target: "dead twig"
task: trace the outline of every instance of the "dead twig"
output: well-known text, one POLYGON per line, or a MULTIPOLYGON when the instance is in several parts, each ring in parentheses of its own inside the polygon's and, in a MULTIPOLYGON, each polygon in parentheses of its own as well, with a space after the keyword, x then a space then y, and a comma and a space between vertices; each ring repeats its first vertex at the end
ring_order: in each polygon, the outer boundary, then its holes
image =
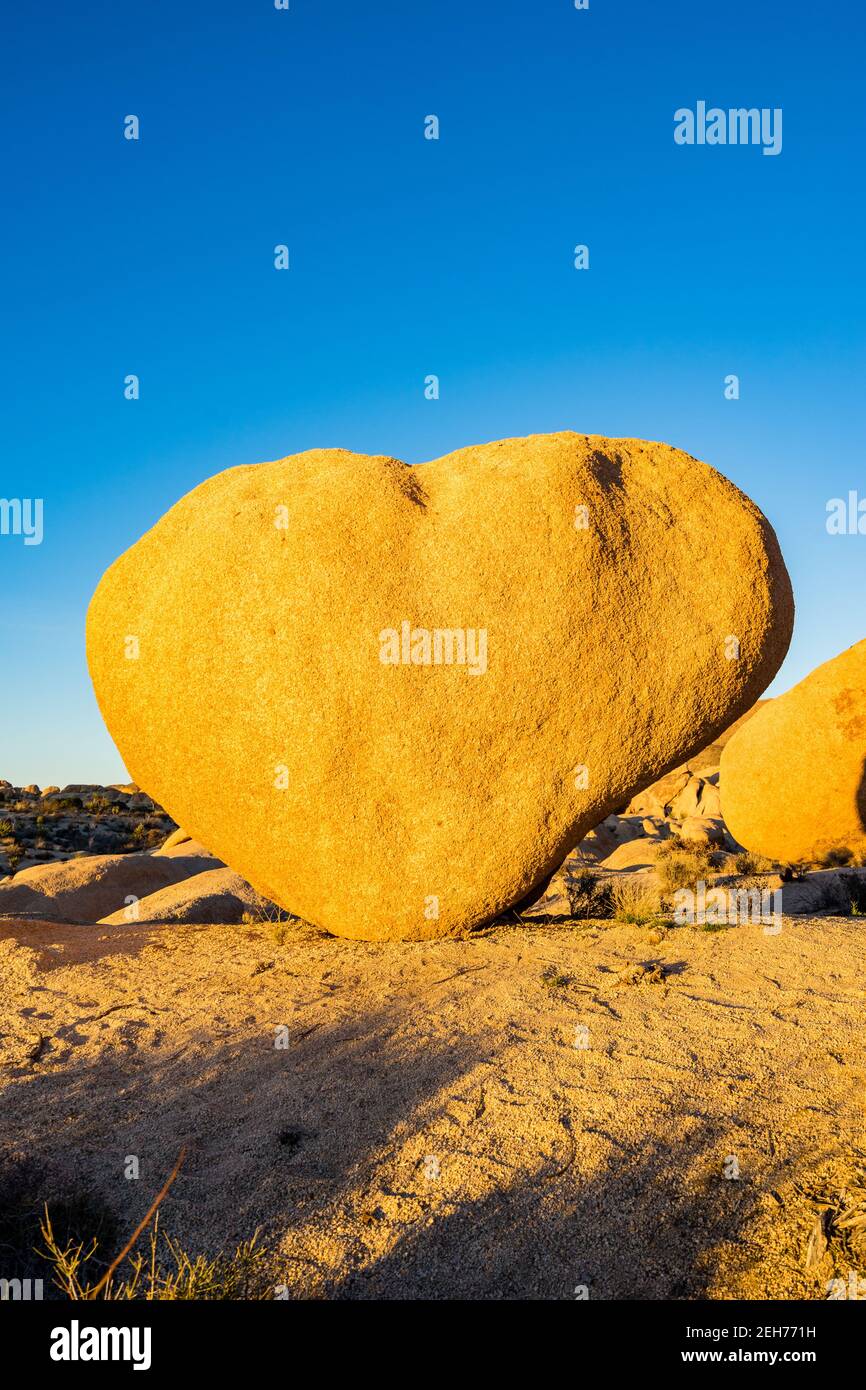
POLYGON ((186 1144, 181 1149, 173 1169, 163 1186, 158 1193, 144 1217, 125 1246, 111 1264, 105 1274, 87 1295, 89 1299, 95 1299, 102 1288, 108 1284, 114 1272, 133 1247, 149 1223, 174 1182, 186 1157, 186 1144))
POLYGON ((427 988, 432 988, 464 975, 486 969, 489 966, 485 963, 474 967, 470 966, 461 968, 449 975, 431 983, 427 988))
POLYGON ((100 1013, 85 1018, 79 1021, 78 1026, 83 1023, 100 1020, 112 1013, 120 1010, 129 1009, 138 1009, 145 1012, 153 1014, 161 1012, 170 1012, 170 1009, 156 1007, 134 1002, 113 1005, 100 1013))

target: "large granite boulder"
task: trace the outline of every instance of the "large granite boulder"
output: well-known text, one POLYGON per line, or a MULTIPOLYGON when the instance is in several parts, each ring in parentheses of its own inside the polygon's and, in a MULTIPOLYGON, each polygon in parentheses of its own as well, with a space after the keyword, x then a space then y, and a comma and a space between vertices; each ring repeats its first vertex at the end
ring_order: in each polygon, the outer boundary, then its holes
POLYGON ((396 459, 323 449, 216 475, 182 499, 105 573, 88 614, 88 659, 101 710, 132 776, 187 832, 273 901, 336 934, 369 939, 420 939, 459 933, 525 898, 554 871, 585 831, 713 738, 750 707, 774 675, 789 645, 793 608, 790 585, 774 533, 754 504, 712 468, 667 445, 568 433, 498 441, 411 468, 396 459))

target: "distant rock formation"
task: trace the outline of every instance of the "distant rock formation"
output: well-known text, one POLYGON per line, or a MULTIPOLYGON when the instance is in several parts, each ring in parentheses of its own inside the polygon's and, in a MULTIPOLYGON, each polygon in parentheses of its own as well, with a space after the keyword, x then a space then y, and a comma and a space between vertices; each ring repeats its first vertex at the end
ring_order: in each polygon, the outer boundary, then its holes
POLYGON ((175 824, 170 817, 135 785, 113 786, 70 784, 63 788, 48 786, 41 790, 34 784, 16 788, 8 781, 0 780, 0 877, 30 868, 83 854, 117 854, 146 851, 162 843, 175 824))

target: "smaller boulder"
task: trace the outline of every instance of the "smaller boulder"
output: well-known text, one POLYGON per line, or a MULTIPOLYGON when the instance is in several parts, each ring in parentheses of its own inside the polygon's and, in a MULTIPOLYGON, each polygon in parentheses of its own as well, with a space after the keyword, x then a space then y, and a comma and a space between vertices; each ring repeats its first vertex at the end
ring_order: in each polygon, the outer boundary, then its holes
POLYGON ((789 864, 838 863, 866 855, 866 639, 815 669, 794 688, 766 705, 726 744, 721 761, 721 784, 725 818, 733 836, 750 851, 789 864))
POLYGON ((683 820, 679 828, 679 838, 686 843, 698 845, 724 845, 726 837, 724 823, 719 819, 706 817, 692 816, 683 820))
POLYGON ((223 864, 197 841, 193 840, 187 832, 180 827, 171 833, 160 847, 151 853, 156 857, 169 857, 193 855, 213 859, 213 867, 223 864))
POLYGON ((99 925, 172 924, 238 924, 248 915, 265 920, 271 914, 276 917, 279 910, 229 868, 212 868, 150 894, 101 919, 99 925))
POLYGON ((0 886, 0 917, 22 917, 82 924, 94 923, 125 906, 128 897, 142 898, 161 888, 190 877, 213 865, 213 861, 191 856, 172 858, 160 858, 147 854, 84 855, 61 862, 34 866, 21 871, 0 886))
POLYGON ((655 868, 660 848, 663 843, 662 839, 645 837, 640 839, 629 841, 620 845, 602 861, 602 866, 607 870, 634 871, 655 868))
POLYGON ((672 819, 683 821, 694 818, 703 818, 721 819, 720 799, 718 788, 701 777, 690 774, 686 783, 669 804, 668 813, 672 819))

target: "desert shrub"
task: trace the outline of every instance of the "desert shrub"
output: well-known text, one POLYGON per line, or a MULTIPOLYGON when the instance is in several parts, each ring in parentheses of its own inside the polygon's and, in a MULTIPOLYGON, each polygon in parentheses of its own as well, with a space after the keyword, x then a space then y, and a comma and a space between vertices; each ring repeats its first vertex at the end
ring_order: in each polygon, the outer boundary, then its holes
POLYGON ((782 866, 781 873, 782 882, 789 882, 802 881, 807 877, 809 870, 808 866, 802 863, 788 863, 782 866))
POLYGON ((84 804, 83 809, 92 815, 99 816, 106 812, 110 809, 111 804, 107 798, 100 794, 93 794, 84 804))
POLYGON ((713 863, 720 851, 718 846, 698 843, 682 839, 679 835, 674 835, 658 844, 657 859, 662 860, 681 853, 687 854, 698 857, 709 865, 713 863))
POLYGON ((625 876, 614 881, 611 888, 612 909, 614 920, 622 924, 644 926, 656 921, 660 917, 662 909, 660 894, 656 888, 639 882, 632 876, 625 876))
POLYGON ((600 879, 590 871, 582 871, 567 880, 566 889, 571 917, 577 919, 609 918, 612 914, 612 904, 610 883, 600 879))
POLYGON ((13 822, 8 819, 2 819, 0 822, 0 837, 4 838, 12 836, 14 833, 15 828, 13 822))
POLYGON ((744 875, 773 872, 777 867, 774 861, 748 851, 743 851, 734 856, 734 870, 739 875, 744 875))
POLYGON ((291 929, 302 920, 292 914, 280 908, 275 903, 259 909, 244 911, 241 917, 241 925, 248 926, 264 926, 267 930, 267 935, 278 945, 284 945, 289 937, 291 929))
POLYGON ((713 868, 714 854, 709 846, 698 846, 686 847, 679 845, 671 849, 665 854, 660 854, 657 861, 657 872, 663 893, 670 893, 678 889, 687 887, 694 890, 697 882, 706 878, 713 868))
POLYGON ((821 856, 818 862, 824 868, 842 867, 851 864, 854 858, 852 850, 846 847, 835 847, 821 856))
POLYGON ((843 875, 845 887, 849 896, 851 915, 858 916, 866 915, 866 881, 855 875, 843 875))
POLYGON ((148 1245, 143 1252, 130 1253, 109 1282, 101 1287, 88 1268, 99 1248, 96 1239, 61 1241, 55 1234, 47 1208, 41 1228, 45 1249, 40 1252, 54 1268, 54 1282, 64 1297, 73 1300, 85 1300, 99 1297, 109 1300, 258 1300, 274 1298, 276 1286, 286 1283, 278 1256, 257 1245, 257 1233, 229 1254, 191 1255, 176 1241, 158 1229, 158 1217, 149 1233, 148 1245))

